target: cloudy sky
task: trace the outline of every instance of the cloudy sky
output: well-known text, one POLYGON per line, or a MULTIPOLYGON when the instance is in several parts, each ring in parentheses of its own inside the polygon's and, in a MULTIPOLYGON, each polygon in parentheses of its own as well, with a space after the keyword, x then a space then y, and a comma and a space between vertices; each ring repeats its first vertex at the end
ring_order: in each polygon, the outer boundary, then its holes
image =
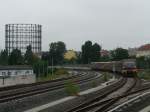
POLYGON ((4 29, 6 24, 11 23, 27 23, 40 24, 43 26, 42 37, 42 50, 49 50, 49 43, 56 41, 63 41, 67 44, 67 48, 70 49, 80 50, 81 45, 87 40, 91 40, 100 44, 105 49, 113 49, 117 47, 122 47, 126 48, 131 47, 136 47, 141 45, 145 43, 150 43, 150 0, 0 0, 0 48, 3 49, 5 45, 5 33, 4 29))

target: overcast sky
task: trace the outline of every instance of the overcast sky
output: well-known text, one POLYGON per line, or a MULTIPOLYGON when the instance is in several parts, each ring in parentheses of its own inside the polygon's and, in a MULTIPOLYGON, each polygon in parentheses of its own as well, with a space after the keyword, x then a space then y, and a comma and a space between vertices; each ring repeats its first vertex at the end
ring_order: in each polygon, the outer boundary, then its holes
POLYGON ((113 49, 117 47, 122 47, 126 48, 131 47, 136 47, 141 45, 145 43, 150 43, 150 0, 0 0, 0 47, 1 49, 5 47, 5 33, 4 29, 6 24, 11 23, 26 23, 41 24, 43 28, 42 31, 42 50, 49 50, 49 43, 56 41, 64 41, 66 44, 68 49, 80 50, 82 44, 87 40, 91 40, 100 44, 105 49, 113 49))

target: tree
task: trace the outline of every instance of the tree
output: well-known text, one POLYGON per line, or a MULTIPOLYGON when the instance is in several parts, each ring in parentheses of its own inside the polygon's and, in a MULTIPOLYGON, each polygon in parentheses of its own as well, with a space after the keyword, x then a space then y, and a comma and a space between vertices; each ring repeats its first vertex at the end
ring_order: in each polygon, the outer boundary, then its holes
POLYGON ((33 54, 31 45, 29 45, 28 47, 27 45, 27 49, 26 52, 24 56, 25 62, 26 64, 31 65, 33 64, 33 54))
POLYGON ((82 45, 82 62, 85 64, 87 64, 91 62, 92 52, 92 42, 90 41, 86 41, 84 45, 82 45))
POLYGON ((99 61, 100 57, 100 53, 101 47, 100 45, 96 43, 92 45, 92 42, 90 41, 86 41, 84 45, 82 45, 82 62, 85 64, 91 63, 93 61, 99 61))
POLYGON ((120 60, 129 58, 128 50, 127 49, 119 48, 114 49, 116 50, 111 51, 111 54, 112 60, 120 60))
POLYGON ((47 61, 48 63, 49 59, 49 52, 43 52, 42 55, 41 59, 44 61, 47 61))
POLYGON ((110 57, 108 56, 101 56, 100 61, 105 62, 111 61, 110 57))
POLYGON ((9 59, 8 55, 8 51, 6 50, 2 50, 0 54, 0 64, 3 65, 8 65, 8 57, 9 59))
POLYGON ((13 49, 13 50, 10 55, 9 58, 9 64, 12 65, 19 65, 23 64, 23 56, 21 55, 21 51, 17 49, 13 49))
POLYGON ((41 60, 40 59, 37 55, 33 53, 32 61, 32 65, 37 62, 41 60))
POLYGON ((92 61, 94 62, 99 61, 100 57, 101 46, 96 43, 92 46, 92 61))
POLYGON ((45 61, 40 60, 36 61, 33 65, 33 68, 34 72, 38 78, 39 75, 40 76, 46 76, 48 73, 48 63, 45 61))
POLYGON ((77 58, 76 62, 78 63, 76 64, 82 64, 82 52, 76 52, 77 58))
POLYGON ((75 64, 76 60, 77 60, 77 56, 76 52, 72 50, 68 50, 64 55, 64 60, 65 58, 66 63, 71 64, 75 64))
POLYGON ((140 56, 142 57, 137 57, 136 59, 137 67, 143 69, 149 69, 150 67, 150 56, 140 56))
POLYGON ((58 41, 59 42, 54 42, 50 44, 49 56, 50 64, 52 64, 52 61, 54 65, 61 64, 63 63, 64 59, 64 54, 66 51, 66 46, 64 42, 58 41))

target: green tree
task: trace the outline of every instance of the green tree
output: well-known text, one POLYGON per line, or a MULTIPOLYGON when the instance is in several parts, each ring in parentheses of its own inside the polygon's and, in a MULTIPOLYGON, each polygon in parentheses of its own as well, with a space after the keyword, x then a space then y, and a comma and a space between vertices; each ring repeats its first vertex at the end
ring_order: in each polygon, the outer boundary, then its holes
POLYGON ((49 61, 49 52, 43 52, 42 55, 41 59, 44 61, 49 61))
POLYGON ((32 65, 37 62, 41 60, 37 55, 33 53, 32 61, 32 65))
POLYGON ((99 61, 100 60, 100 56, 101 46, 99 44, 95 43, 92 47, 92 57, 91 57, 93 62, 99 61))
POLYGON ((8 55, 8 51, 6 50, 2 50, 0 54, 0 64, 3 65, 8 65, 8 57, 9 59, 8 55))
POLYGON ((76 59, 77 64, 82 64, 82 53, 80 52, 76 52, 77 56, 77 61, 76 59))
POLYGON ((39 60, 33 64, 33 68, 34 72, 35 73, 37 77, 42 76, 46 76, 48 73, 48 63, 45 61, 39 60))
POLYGON ((33 63, 33 54, 31 45, 29 45, 28 47, 27 45, 27 49, 26 52, 24 56, 25 63, 29 65, 32 65, 33 63))
POLYGON ((12 65, 19 65, 23 64, 23 56, 21 55, 21 51, 17 49, 14 49, 9 56, 9 64, 12 65))
POLYGON ((92 45, 92 42, 90 41, 86 41, 84 45, 82 45, 82 62, 85 64, 91 63, 93 61, 99 61, 100 57, 100 53, 101 47, 100 45, 96 43, 92 45))
POLYGON ((86 41, 84 45, 82 45, 82 62, 85 64, 87 64, 91 62, 92 52, 92 42, 90 41, 86 41))
POLYGON ((143 69, 150 69, 150 56, 140 56, 142 57, 137 57, 136 60, 137 64, 137 67, 143 69))
POLYGON ((62 64, 64 60, 64 54, 66 51, 66 46, 64 42, 58 41, 59 42, 54 42, 50 44, 49 57, 50 62, 49 60, 50 66, 53 62, 54 65, 62 64))
POLYGON ((119 48, 114 49, 116 50, 111 51, 111 54, 112 60, 120 60, 129 58, 128 50, 127 49, 119 48))
POLYGON ((110 57, 108 56, 101 56, 100 61, 105 62, 111 61, 110 57))

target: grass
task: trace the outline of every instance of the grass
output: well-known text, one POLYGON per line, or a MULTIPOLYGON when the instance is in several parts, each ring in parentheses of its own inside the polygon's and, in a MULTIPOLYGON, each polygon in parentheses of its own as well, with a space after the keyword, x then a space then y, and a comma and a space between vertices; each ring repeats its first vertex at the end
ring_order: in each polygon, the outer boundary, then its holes
POLYGON ((79 90, 80 90, 78 85, 72 80, 68 81, 65 83, 65 91, 66 91, 68 95, 78 96, 79 90))
POLYGON ((54 72, 53 76, 50 72, 49 74, 45 76, 46 75, 42 75, 37 78, 37 82, 41 82, 45 81, 54 80, 58 78, 67 77, 69 76, 69 74, 67 70, 63 69, 58 69, 54 72))
POLYGON ((97 82, 94 80, 92 82, 92 87, 94 87, 98 86, 97 82))
POLYGON ((52 80, 59 78, 59 76, 50 74, 46 75, 48 76, 41 76, 37 78, 37 82, 47 81, 52 80))
POLYGON ((137 74, 139 78, 147 80, 150 80, 150 69, 146 69, 148 70, 141 71, 137 74))
POLYGON ((101 79, 106 82, 107 81, 112 78, 113 78, 113 75, 112 74, 107 72, 103 72, 102 75, 101 79))

